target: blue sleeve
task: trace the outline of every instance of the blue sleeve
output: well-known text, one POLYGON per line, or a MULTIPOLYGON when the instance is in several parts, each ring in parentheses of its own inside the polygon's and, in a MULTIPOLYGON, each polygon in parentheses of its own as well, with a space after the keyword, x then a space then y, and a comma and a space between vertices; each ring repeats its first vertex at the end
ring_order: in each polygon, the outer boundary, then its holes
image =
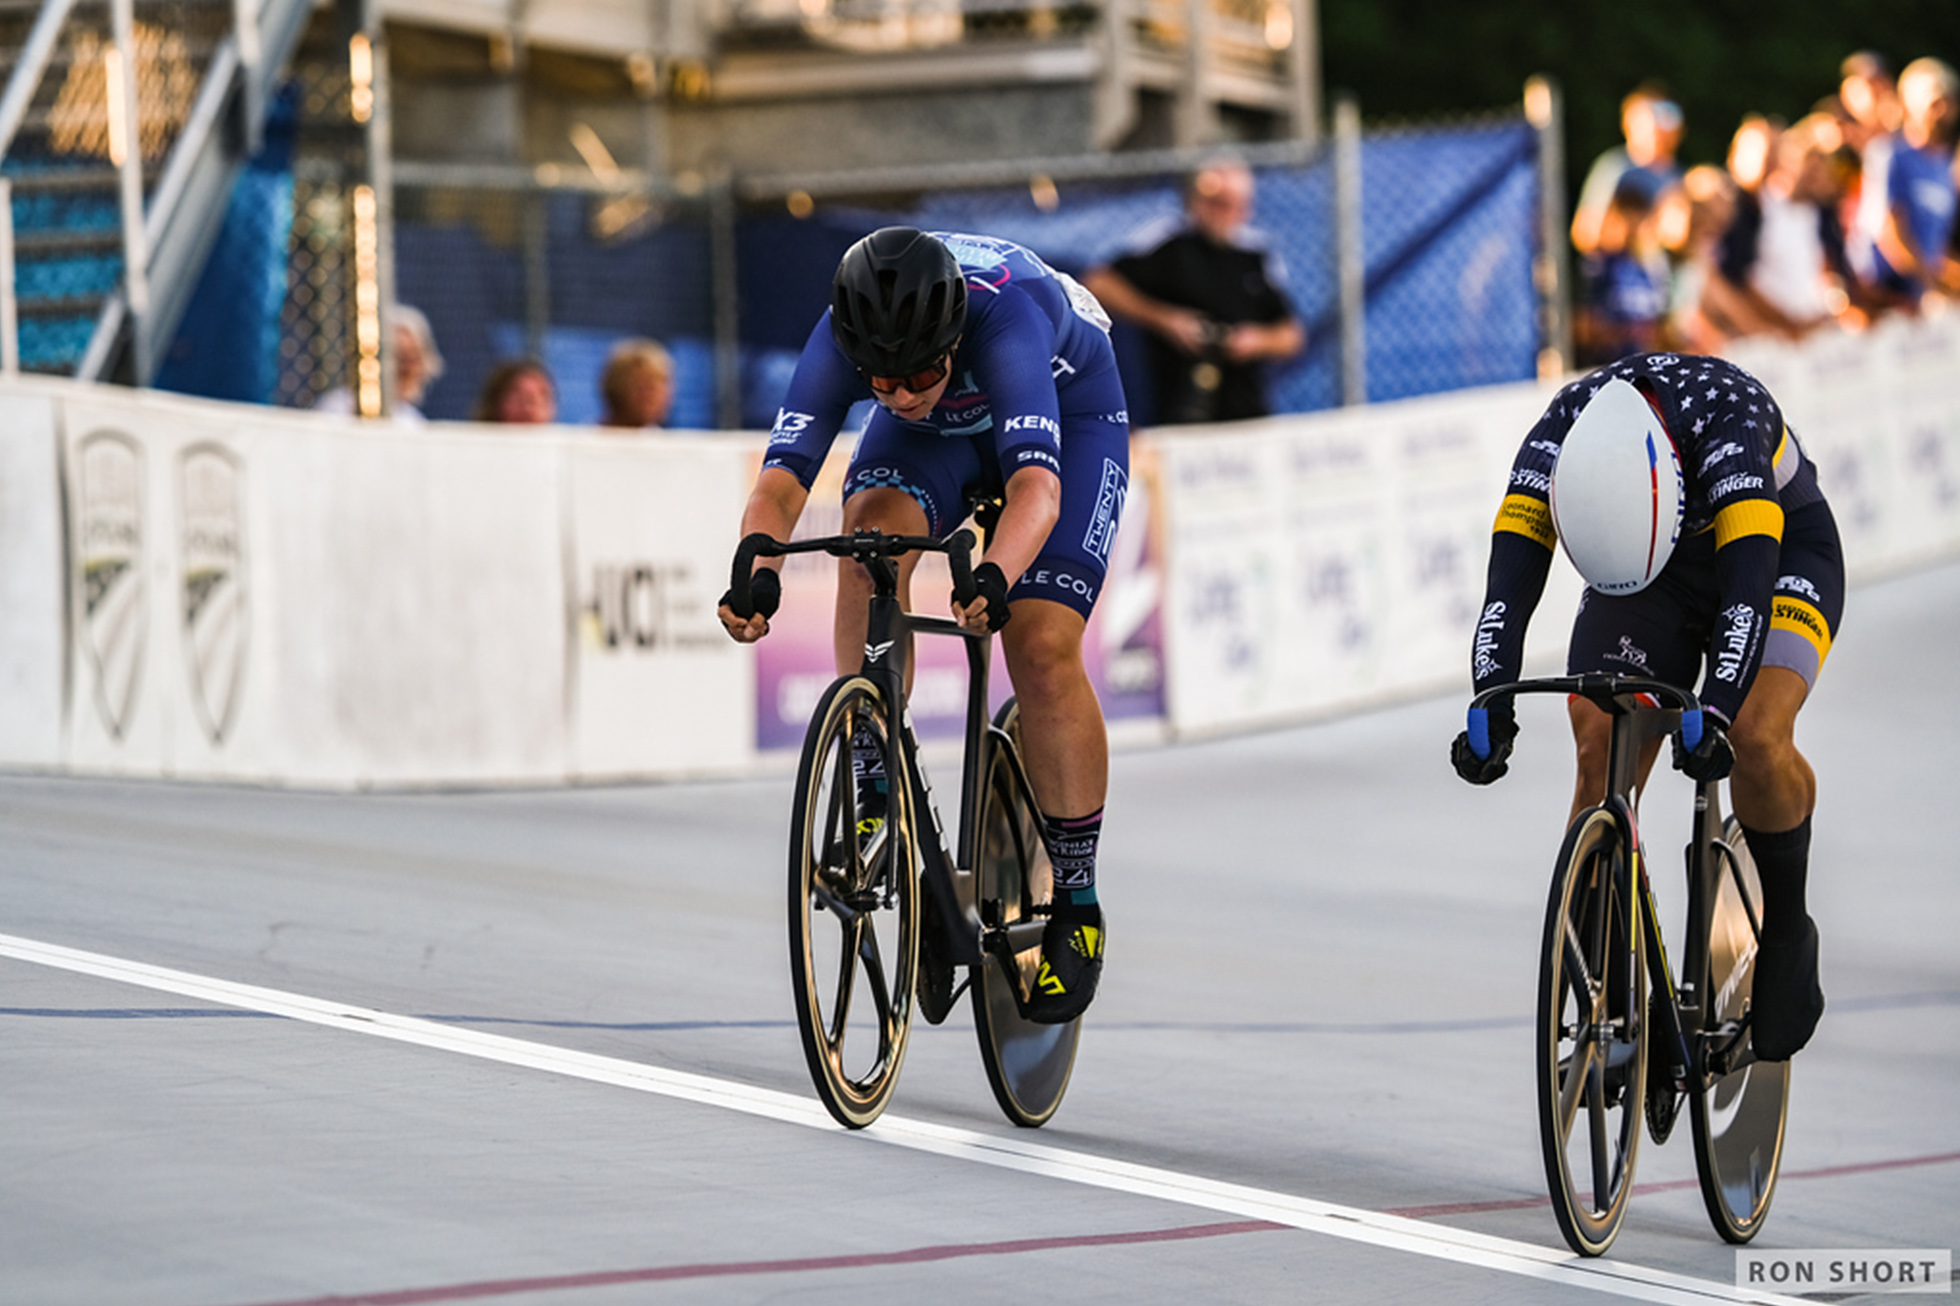
POLYGON ((771 432, 763 467, 779 467, 792 473, 808 489, 820 471, 835 438, 854 403, 870 394, 868 389, 833 342, 827 309, 807 340, 771 432))
POLYGON ((988 396, 1003 484, 1025 466, 1042 466, 1059 476, 1060 403, 1052 368, 1056 342, 1056 326, 1039 306, 1025 295, 1009 290, 990 305, 970 346, 971 367, 977 384, 988 396))

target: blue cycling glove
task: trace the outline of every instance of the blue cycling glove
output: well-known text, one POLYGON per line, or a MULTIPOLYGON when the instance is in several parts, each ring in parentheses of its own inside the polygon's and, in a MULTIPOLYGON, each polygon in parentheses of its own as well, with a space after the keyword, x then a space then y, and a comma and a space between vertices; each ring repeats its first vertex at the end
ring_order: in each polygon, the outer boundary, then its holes
POLYGON ((1726 733, 1726 724, 1720 714, 1710 709, 1683 711, 1678 731, 1673 738, 1673 765, 1698 782, 1715 782, 1727 777, 1733 768, 1735 755, 1726 733))
POLYGON ((1518 731, 1511 703, 1506 700, 1501 706, 1493 708, 1472 708, 1468 711, 1467 728, 1456 737, 1451 746, 1451 761, 1460 777, 1472 784, 1488 785, 1508 772, 1508 758, 1518 731))

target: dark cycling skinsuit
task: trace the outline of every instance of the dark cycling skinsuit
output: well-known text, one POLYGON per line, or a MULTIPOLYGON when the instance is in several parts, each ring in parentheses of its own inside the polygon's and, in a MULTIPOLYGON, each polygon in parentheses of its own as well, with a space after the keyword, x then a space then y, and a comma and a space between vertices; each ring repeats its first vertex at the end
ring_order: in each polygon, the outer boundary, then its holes
POLYGON ((1587 589, 1570 639, 1568 673, 1620 671, 1691 687, 1706 655, 1707 672, 1700 700, 1732 724, 1761 665, 1787 666, 1813 685, 1840 623, 1844 594, 1843 564, 1836 527, 1811 464, 1766 389, 1748 372, 1717 358, 1656 353, 1625 358, 1565 387, 1530 432, 1513 465, 1509 488, 1495 524, 1486 595, 1473 648, 1473 677, 1477 691, 1518 680, 1526 625, 1542 593, 1556 540, 1548 502, 1550 475, 1563 439, 1588 399, 1610 377, 1628 380, 1655 404, 1676 444, 1685 485, 1681 539, 1657 580, 1637 593, 1609 597, 1587 589))
MULTIPOLYGON (((1057 473, 1061 483, 1060 516, 1041 552, 1010 591, 1011 599, 1047 598, 1088 616, 1099 594, 1128 484, 1128 415, 1102 310, 1084 289, 1017 244, 988 236, 934 232, 958 260, 969 288, 966 324, 944 397, 923 420, 902 422, 881 405, 874 410, 846 473, 844 497, 875 487, 899 487, 922 505, 931 535, 942 536, 959 524, 975 496, 998 496, 1015 471, 1035 465, 1057 473)), ((834 343, 827 310, 804 347, 770 440, 764 465, 790 471, 806 489, 812 484, 852 405, 872 395, 868 385, 834 343)))

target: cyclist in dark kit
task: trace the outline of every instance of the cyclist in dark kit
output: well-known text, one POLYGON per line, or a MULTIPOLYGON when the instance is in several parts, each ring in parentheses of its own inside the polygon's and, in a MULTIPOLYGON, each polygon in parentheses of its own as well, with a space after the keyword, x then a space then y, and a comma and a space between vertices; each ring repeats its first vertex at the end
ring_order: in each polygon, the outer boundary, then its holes
MULTIPOLYGON (((1019 702, 1026 760, 1054 873, 1055 893, 1030 1017, 1057 1024, 1076 1018, 1094 997, 1103 959, 1103 920, 1096 890, 1096 862, 1109 767, 1105 724, 1083 657, 1083 632, 1100 592, 1128 484, 1128 413, 1107 333, 1108 319, 1089 292, 1017 244, 986 236, 891 227, 872 233, 847 250, 834 276, 832 304, 807 338, 740 528, 787 540, 850 406, 869 396, 878 401, 848 466, 844 529, 942 537, 961 523, 975 499, 998 497, 1003 504, 983 561, 975 569, 978 598, 953 612, 968 628, 998 630, 1019 702)), ((841 564, 834 640, 840 673, 861 665, 871 584, 861 565, 841 564)), ((746 644, 764 636, 780 596, 779 562, 762 562, 754 575, 754 612, 736 612, 725 599, 718 614, 732 637, 746 644)), ((930 925, 922 957, 921 1010, 936 1024, 951 1004, 951 968, 935 958, 930 925)), ((876 743, 856 748, 861 787, 876 802, 876 743)), ((900 598, 907 606, 916 553, 900 559, 900 598)))
MULTIPOLYGON (((1751 1036, 1758 1058, 1785 1061, 1807 1043, 1823 1010, 1816 927, 1805 909, 1805 886, 1816 785, 1814 772, 1794 744, 1794 724, 1838 631, 1844 596, 1843 562, 1836 526, 1811 464, 1769 392, 1749 373, 1718 358, 1645 353, 1621 360, 1564 387, 1526 437, 1495 523, 1484 603, 1472 648, 1473 678, 1477 691, 1518 680, 1526 625, 1541 595, 1556 542, 1588 583, 1571 635, 1567 673, 1616 672, 1644 675, 1692 688, 1702 665, 1700 715, 1686 714, 1673 742, 1674 764, 1697 780, 1730 778, 1731 805, 1762 879, 1763 904, 1751 1036)), ((1488 784, 1504 774, 1517 727, 1509 706, 1478 712, 1452 745, 1452 764, 1471 783, 1488 784)), ((1591 702, 1575 697, 1568 706, 1578 754, 1574 813, 1603 799, 1610 718, 1591 702)))

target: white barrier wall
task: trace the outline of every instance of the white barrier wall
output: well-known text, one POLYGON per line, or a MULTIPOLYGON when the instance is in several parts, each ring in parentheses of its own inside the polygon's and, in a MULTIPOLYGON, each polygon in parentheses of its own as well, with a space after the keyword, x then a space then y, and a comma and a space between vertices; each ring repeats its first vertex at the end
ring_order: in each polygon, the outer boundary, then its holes
MULTIPOLYGON (((714 617, 761 437, 620 436, 451 425, 415 429, 30 378, 0 386, 0 766, 326 786, 520 783, 741 770, 759 757, 756 653, 724 639, 714 617)), ((1468 645, 1482 591, 1490 527, 1517 445, 1552 391, 1525 384, 1223 428, 1185 428, 1140 439, 1136 464, 1160 515, 1132 523, 1142 556, 1103 612, 1104 693, 1114 715, 1190 734, 1256 727, 1468 683, 1468 645)), ((1735 357, 1769 383, 1819 470, 1838 517, 1853 581, 1960 553, 1960 319, 1785 346, 1753 343, 1735 357)), ((806 603, 784 610, 769 686, 829 676, 827 614, 806 603)), ((1527 654, 1534 666, 1558 667, 1579 581, 1560 560, 1534 621, 1527 654)))
MULTIPOLYGON (((1468 646, 1483 588, 1491 524, 1518 446, 1556 387, 1523 384, 1255 424, 1158 432, 1168 520, 1167 722, 1178 733, 1202 733, 1271 723, 1469 683, 1468 646)), ((1824 337, 1804 343, 1750 342, 1733 357, 1767 382, 1819 471, 1843 533, 1848 572, 1854 582, 1960 552, 1960 316, 1932 322, 1893 321, 1866 335, 1824 337)), ((1559 669, 1581 583, 1560 555, 1533 622, 1526 655, 1534 666, 1559 669)))
MULTIPOLYGON (((1304 419, 1274 420, 1231 430, 1195 428, 1157 436, 1167 498, 1169 578, 1167 606, 1170 723, 1180 734, 1227 730, 1336 710, 1467 681, 1469 639, 1482 595, 1491 525, 1517 444, 1548 396, 1534 384, 1428 398, 1304 419)), ((1577 600, 1577 577, 1562 567, 1548 586, 1528 648, 1539 661, 1563 649, 1562 617, 1577 600)))
POLYGON ((34 394, 0 393, 0 751, 0 757, 10 764, 49 767, 62 762, 65 657, 62 508, 54 401, 34 394))
POLYGON ((12 765, 329 786, 561 781, 570 778, 671 774, 742 766, 754 753, 743 705, 753 696, 749 658, 714 631, 713 603, 733 540, 750 455, 746 444, 652 436, 625 443, 599 436, 440 426, 415 430, 105 388, 23 382, 2 396, 0 586, 10 616, 0 640, 0 762, 12 765))
POLYGON ((1932 323, 1890 320, 1867 335, 1823 337, 1797 346, 1775 341, 1745 341, 1732 352, 1734 360, 1766 381, 1804 447, 1817 462, 1843 538, 1848 572, 1854 582, 1947 556, 1960 547, 1960 313, 1932 323))

